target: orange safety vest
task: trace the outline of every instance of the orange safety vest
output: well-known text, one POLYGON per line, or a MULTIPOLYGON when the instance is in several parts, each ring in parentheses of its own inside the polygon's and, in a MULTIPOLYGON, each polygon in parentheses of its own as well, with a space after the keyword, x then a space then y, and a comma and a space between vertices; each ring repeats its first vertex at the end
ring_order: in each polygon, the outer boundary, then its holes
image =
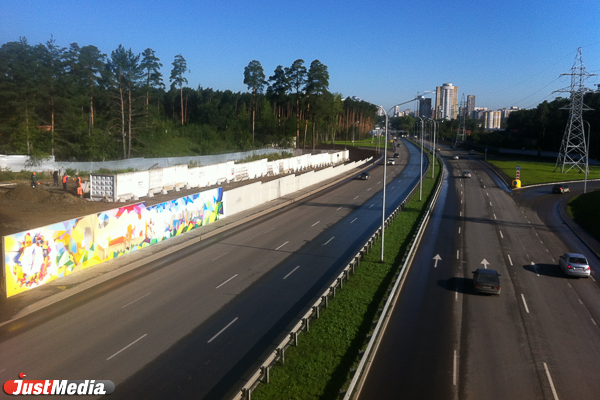
POLYGON ((66 175, 64 175, 62 179, 63 184, 64 183, 67 183, 67 179, 68 179, 66 175))
POLYGON ((79 177, 77 178, 78 182, 78 186, 81 187, 81 182, 82 184, 81 179, 80 177, 79 177))

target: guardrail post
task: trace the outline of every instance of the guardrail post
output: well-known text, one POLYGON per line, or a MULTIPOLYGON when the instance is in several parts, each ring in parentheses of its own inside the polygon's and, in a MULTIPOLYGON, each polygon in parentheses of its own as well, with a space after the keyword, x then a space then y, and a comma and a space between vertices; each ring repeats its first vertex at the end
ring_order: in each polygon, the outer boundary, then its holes
POLYGON ((279 349, 278 350, 279 356, 282 366, 285 362, 285 348, 281 348, 279 349))
POLYGON ((251 400, 251 392, 250 388, 244 388, 243 391, 245 400, 251 400))
POLYGON ((269 374, 270 368, 267 366, 262 366, 261 369, 262 369, 263 377, 263 382, 268 384, 269 383, 269 374))
POLYGON ((333 296, 335 299, 336 293, 336 286, 333 286, 333 296))
POLYGON ((344 288, 343 287, 343 282, 342 278, 338 278, 340 289, 344 288))
POLYGON ((305 327, 307 332, 309 332, 309 318, 305 318, 303 319, 304 321, 305 327))
POLYGON ((328 295, 324 295, 323 298, 325 306, 325 308, 328 308, 328 295))
POLYGON ((316 318, 319 319, 319 307, 318 305, 314 307, 314 311, 316 315, 316 318))
POLYGON ((297 348, 298 344, 298 333, 296 332, 292 332, 292 337, 294 341, 294 344, 297 348))

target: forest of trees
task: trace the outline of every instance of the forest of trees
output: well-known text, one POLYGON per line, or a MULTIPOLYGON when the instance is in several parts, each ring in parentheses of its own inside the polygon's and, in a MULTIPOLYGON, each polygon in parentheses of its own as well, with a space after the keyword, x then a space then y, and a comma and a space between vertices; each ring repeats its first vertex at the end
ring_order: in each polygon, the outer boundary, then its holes
POLYGON ((288 67, 279 65, 268 78, 259 61, 253 60, 239 74, 249 92, 237 92, 187 87, 189 70, 184 55, 174 55, 167 89, 160 69, 164 65, 151 47, 137 54, 121 45, 106 55, 94 45, 80 46, 74 42, 67 48, 58 46, 54 37, 42 44, 30 45, 24 37, 18 41, 4 43, 0 48, 0 154, 25 154, 40 158, 53 155, 59 160, 103 160, 136 157, 155 157, 209 154, 271 146, 310 148, 323 141, 343 140, 355 134, 357 139, 364 138, 376 122, 376 107, 370 103, 354 100, 329 91, 329 74, 326 66, 316 59, 307 66, 301 58, 288 67))

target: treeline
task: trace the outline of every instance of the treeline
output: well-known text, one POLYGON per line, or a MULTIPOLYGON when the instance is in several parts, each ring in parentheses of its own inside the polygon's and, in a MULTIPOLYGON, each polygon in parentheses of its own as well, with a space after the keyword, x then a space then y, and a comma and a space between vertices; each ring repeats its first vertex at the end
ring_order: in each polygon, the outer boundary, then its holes
POLYGON ((138 54, 120 45, 108 55, 92 45, 83 46, 73 43, 67 48, 58 46, 54 37, 44 44, 30 45, 24 37, 18 41, 5 43, 0 48, 0 154, 28 154, 35 157, 55 156, 57 160, 102 160, 145 156, 154 157, 206 154, 271 146, 309 148, 322 141, 343 140, 354 133, 357 139, 364 138, 376 121, 376 107, 367 102, 354 100, 329 91, 329 74, 326 66, 316 59, 307 67, 302 59, 295 60, 290 67, 277 66, 272 75, 267 77, 259 61, 253 60, 239 73, 250 92, 222 91, 199 87, 195 89, 186 86, 189 71, 185 58, 179 53, 172 61, 168 89, 161 71, 162 63, 151 47, 138 54))
MULTIPOLYGON (((559 97, 550 102, 544 101, 535 108, 512 112, 507 119, 504 131, 493 133, 483 133, 479 129, 470 139, 477 143, 500 147, 558 152, 560 148, 570 118, 569 113, 570 99, 559 97)), ((598 135, 600 128, 600 93, 589 93, 584 96, 584 104, 592 109, 582 113, 587 141, 588 127, 591 132, 589 139, 590 158, 600 158, 600 142, 598 135)))

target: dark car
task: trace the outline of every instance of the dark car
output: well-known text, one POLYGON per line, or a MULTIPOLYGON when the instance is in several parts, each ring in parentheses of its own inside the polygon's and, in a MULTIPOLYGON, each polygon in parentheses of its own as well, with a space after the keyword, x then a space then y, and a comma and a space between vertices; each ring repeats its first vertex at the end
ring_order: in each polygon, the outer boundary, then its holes
POLYGON ((399 153, 394 153, 393 158, 399 158, 400 157, 399 153))
POLYGON ((561 193, 559 194, 570 192, 569 186, 565 184, 558 184, 553 186, 552 191, 554 193, 561 193))
POLYGON ((500 295, 501 289, 500 281, 499 277, 501 276, 496 270, 490 269, 480 268, 474 271, 473 270, 473 275, 474 293, 484 293, 500 295))
POLYGON ((364 180, 368 180, 370 177, 370 176, 369 172, 362 172, 358 177, 358 179, 364 180))

